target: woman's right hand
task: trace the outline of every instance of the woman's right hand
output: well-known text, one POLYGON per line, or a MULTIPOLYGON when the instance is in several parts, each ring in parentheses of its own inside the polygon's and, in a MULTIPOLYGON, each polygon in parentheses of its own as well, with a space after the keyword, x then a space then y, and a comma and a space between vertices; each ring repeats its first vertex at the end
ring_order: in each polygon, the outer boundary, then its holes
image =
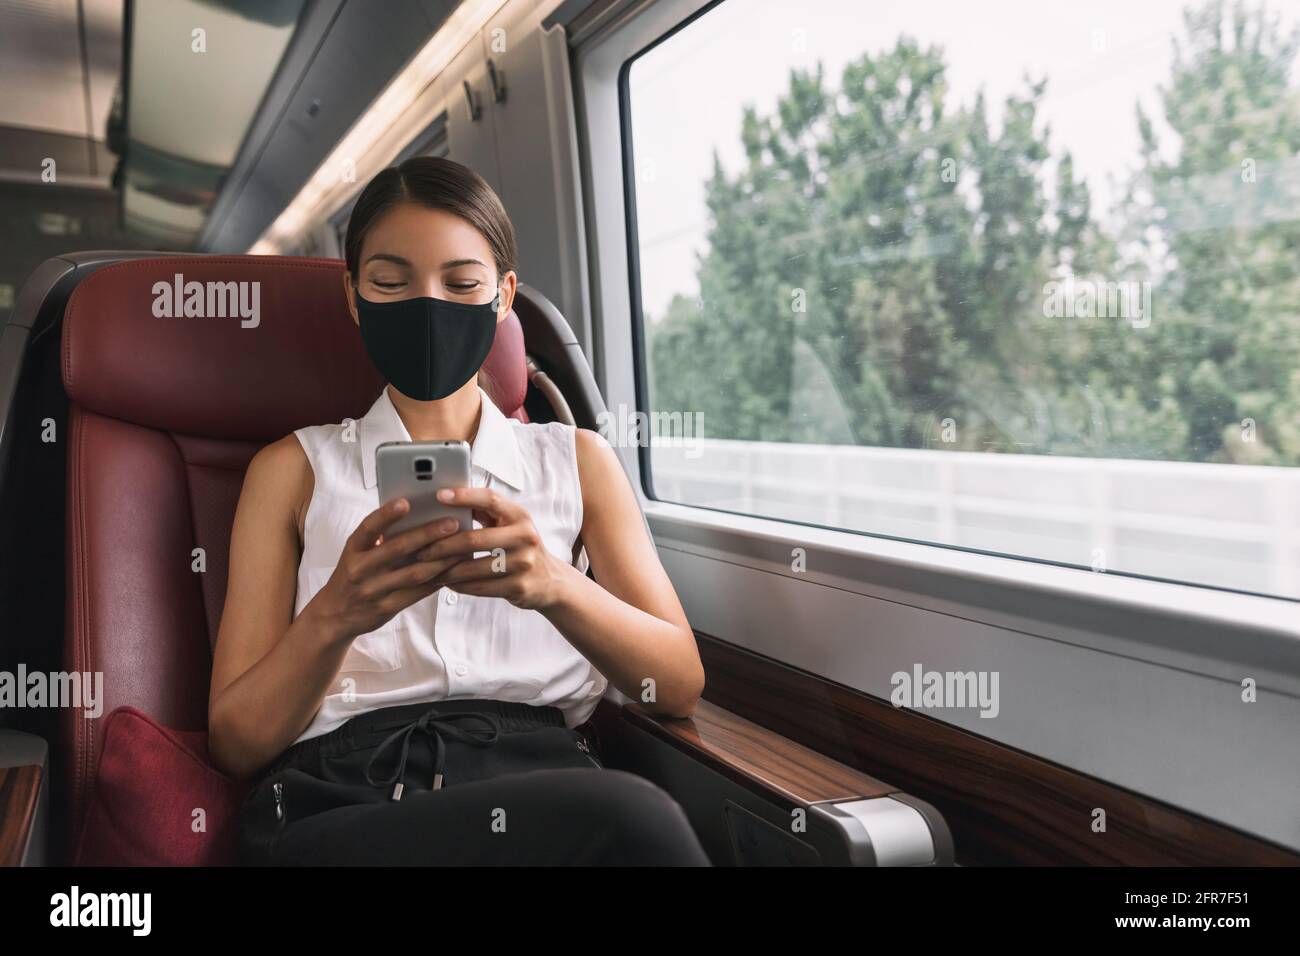
POLYGON ((416 553, 428 545, 455 532, 459 526, 455 518, 442 518, 385 539, 383 532, 394 522, 409 511, 409 501, 401 498, 381 506, 363 519, 347 540, 332 576, 302 611, 311 614, 327 635, 340 642, 349 642, 357 636, 378 629, 403 609, 437 591, 440 586, 430 583, 442 572, 465 559, 468 555, 454 555, 435 560, 417 560, 416 553))

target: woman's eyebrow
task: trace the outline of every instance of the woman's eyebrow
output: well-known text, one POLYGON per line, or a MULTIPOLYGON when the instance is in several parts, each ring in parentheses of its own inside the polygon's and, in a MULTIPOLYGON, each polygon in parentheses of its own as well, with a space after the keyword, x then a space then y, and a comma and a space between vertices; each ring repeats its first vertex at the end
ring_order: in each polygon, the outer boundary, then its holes
POLYGON ((410 261, 402 257, 393 254, 383 253, 376 253, 367 258, 366 262, 367 264, 374 261, 385 261, 409 268, 411 265, 410 261))
POLYGON ((461 259, 451 260, 443 263, 441 267, 443 270, 467 265, 477 265, 486 267, 482 261, 471 258, 461 259))

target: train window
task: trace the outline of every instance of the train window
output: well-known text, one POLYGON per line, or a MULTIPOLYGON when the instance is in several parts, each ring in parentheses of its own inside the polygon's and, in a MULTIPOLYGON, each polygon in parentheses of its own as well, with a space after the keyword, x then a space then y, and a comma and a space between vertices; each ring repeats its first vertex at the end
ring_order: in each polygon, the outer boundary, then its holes
POLYGON ((629 178, 632 272, 639 341, 641 421, 649 430, 647 493, 662 500, 1068 565, 1293 598, 1300 597, 1300 264, 1300 91, 1296 63, 1300 8, 1275 0, 1242 8, 1193 0, 1049 5, 1023 0, 991 17, 959 0, 913 0, 864 6, 852 0, 806 3, 794 17, 779 0, 718 3, 630 59, 621 88, 629 178))

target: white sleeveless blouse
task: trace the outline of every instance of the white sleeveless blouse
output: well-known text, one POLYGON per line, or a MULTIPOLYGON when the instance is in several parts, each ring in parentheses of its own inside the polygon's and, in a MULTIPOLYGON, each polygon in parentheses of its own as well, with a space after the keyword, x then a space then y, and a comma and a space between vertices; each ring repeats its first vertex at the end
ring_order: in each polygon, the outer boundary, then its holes
MULTIPOLYGON (((387 706, 457 698, 489 698, 558 707, 572 728, 591 716, 608 680, 538 611, 520 609, 501 598, 464 595, 444 588, 403 610, 378 630, 356 637, 314 719, 294 743, 332 730, 357 714, 387 706)), ((471 448, 471 486, 491 488, 521 503, 528 511, 548 550, 585 573, 589 564, 584 547, 574 556, 583 516, 574 427, 561 423, 524 423, 505 417, 480 386, 481 416, 471 448)), ((383 442, 412 440, 385 388, 366 415, 358 421, 307 427, 295 431, 314 472, 315 485, 305 518, 303 551, 297 578, 295 618, 332 575, 345 542, 361 520, 379 506, 375 469, 375 448, 383 442)))

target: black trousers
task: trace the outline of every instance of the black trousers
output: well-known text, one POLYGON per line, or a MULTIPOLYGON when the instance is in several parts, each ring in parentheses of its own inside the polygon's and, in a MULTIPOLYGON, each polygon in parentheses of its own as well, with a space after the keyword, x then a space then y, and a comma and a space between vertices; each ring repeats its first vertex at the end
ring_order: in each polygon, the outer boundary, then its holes
POLYGON ((559 709, 497 700, 473 699, 430 702, 384 708, 358 715, 331 732, 291 745, 266 771, 251 790, 240 812, 240 854, 244 865, 711 865, 680 806, 667 792, 638 775, 603 767, 580 732, 567 728, 559 709))

